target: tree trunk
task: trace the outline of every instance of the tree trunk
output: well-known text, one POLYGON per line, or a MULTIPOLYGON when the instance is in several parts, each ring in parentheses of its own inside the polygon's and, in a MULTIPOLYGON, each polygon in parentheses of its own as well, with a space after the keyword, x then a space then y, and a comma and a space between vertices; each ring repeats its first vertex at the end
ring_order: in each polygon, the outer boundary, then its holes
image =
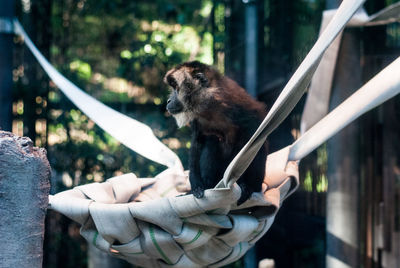
POLYGON ((44 222, 46 210, 48 203, 48 195, 50 187, 49 181, 50 175, 50 166, 47 159, 45 150, 35 147, 30 139, 25 137, 18 137, 9 132, 0 131, 0 235, 0 267, 42 267, 44 228, 44 222))

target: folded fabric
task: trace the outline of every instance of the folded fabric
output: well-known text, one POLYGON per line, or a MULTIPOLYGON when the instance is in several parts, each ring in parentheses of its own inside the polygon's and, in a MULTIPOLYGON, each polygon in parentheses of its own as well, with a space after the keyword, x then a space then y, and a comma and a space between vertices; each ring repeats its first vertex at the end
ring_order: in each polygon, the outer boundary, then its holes
POLYGON ((265 176, 261 193, 253 193, 250 199, 238 207, 236 203, 240 195, 240 188, 235 183, 229 188, 207 189, 203 198, 197 199, 192 195, 186 195, 178 191, 179 188, 187 188, 188 178, 181 170, 170 168, 161 173, 155 178, 138 178, 132 173, 111 178, 102 183, 94 183, 76 187, 73 189, 50 196, 50 207, 81 224, 81 234, 86 240, 105 252, 134 264, 147 267, 219 267, 230 263, 238 259, 263 236, 270 227, 281 204, 298 186, 298 172, 296 162, 288 161, 289 147, 268 156, 265 176))

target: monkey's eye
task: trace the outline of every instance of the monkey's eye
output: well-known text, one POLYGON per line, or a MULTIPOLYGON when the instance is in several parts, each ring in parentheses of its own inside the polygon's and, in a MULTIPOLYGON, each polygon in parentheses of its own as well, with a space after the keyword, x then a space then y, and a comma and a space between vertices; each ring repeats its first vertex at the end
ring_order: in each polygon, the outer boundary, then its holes
POLYGON ((200 80, 199 81, 202 86, 207 86, 208 84, 208 80, 205 75, 204 73, 198 73, 194 75, 194 79, 200 80))
POLYGON ((171 77, 173 76, 168 76, 167 79, 168 84, 175 90, 177 87, 177 83, 175 79, 176 78, 171 77))
POLYGON ((194 74, 193 78, 199 80, 206 78, 205 77, 203 73, 197 73, 195 74, 194 74))

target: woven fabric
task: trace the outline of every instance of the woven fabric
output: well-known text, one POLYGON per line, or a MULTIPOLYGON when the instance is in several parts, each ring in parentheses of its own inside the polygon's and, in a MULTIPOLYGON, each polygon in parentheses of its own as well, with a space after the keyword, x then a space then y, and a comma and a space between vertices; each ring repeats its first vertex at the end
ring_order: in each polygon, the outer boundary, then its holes
POLYGON ((88 184, 51 196, 51 208, 67 216, 82 225, 81 234, 90 243, 102 250, 136 265, 147 267, 205 267, 203 266, 220 267, 238 259, 263 236, 270 227, 283 200, 293 192, 298 185, 297 163, 287 161, 289 150, 286 148, 268 156, 266 170, 262 192, 253 194, 250 199, 237 208, 236 203, 240 195, 240 188, 235 183, 229 188, 219 188, 206 190, 203 198, 197 199, 192 195, 185 195, 177 190, 187 186, 188 181, 187 174, 180 170, 171 168, 161 173, 154 179, 138 178, 133 174, 127 174, 109 179, 105 182, 88 184))

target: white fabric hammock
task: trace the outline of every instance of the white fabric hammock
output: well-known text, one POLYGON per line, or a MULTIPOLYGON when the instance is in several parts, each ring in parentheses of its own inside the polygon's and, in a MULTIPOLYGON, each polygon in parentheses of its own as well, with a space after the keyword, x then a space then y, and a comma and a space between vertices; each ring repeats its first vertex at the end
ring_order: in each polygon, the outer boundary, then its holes
POLYGON ((179 196, 178 188, 185 188, 188 180, 176 155, 157 140, 147 127, 138 122, 130 123, 131 128, 120 131, 120 127, 133 120, 107 108, 72 84, 54 69, 35 47, 18 22, 14 23, 16 33, 23 36, 28 46, 55 83, 80 109, 112 135, 130 148, 155 161, 170 167, 153 179, 140 179, 131 174, 111 178, 105 182, 85 185, 51 196, 49 200, 51 208, 60 212, 81 224, 81 234, 98 248, 112 255, 126 260, 137 265, 148 267, 219 267, 239 259, 270 227, 283 200, 292 193, 298 185, 297 161, 306 155, 357 117, 400 92, 400 58, 390 65, 317 124, 292 145, 268 156, 262 192, 253 194, 250 199, 237 208, 236 203, 240 195, 240 189, 235 182, 249 165, 269 134, 280 124, 293 108, 305 91, 313 75, 324 52, 364 1, 360 0, 345 0, 342 4, 312 49, 288 83, 255 134, 230 164, 218 185, 213 189, 206 190, 204 198, 197 199, 190 195, 179 196), (114 116, 106 122, 99 116, 97 109, 107 109, 114 116), (149 136, 144 139, 134 138, 136 133, 149 136))
POLYGON ((263 193, 256 193, 239 208, 235 205, 240 195, 240 189, 236 184, 230 188, 219 188, 206 190, 203 198, 197 199, 192 195, 176 196, 180 194, 174 187, 186 182, 187 177, 179 174, 173 169, 168 169, 160 174, 154 179, 138 179, 132 174, 127 174, 110 179, 103 183, 97 183, 75 187, 75 188, 50 197, 51 208, 60 212, 82 225, 81 234, 98 248, 115 256, 137 265, 147 267, 202 267, 206 266, 215 267, 226 265, 242 257, 250 247, 264 235, 273 222, 275 214, 283 201, 298 185, 297 163, 290 162, 285 166, 279 166, 287 161, 288 149, 268 156, 267 169, 273 168, 274 177, 264 179, 263 193))

